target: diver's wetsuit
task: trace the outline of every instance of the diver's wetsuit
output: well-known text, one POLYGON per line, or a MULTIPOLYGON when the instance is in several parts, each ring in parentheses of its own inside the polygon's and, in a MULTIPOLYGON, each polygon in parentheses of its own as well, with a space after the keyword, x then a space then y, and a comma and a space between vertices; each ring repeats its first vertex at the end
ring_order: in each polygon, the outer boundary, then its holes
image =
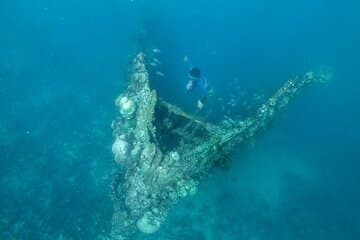
POLYGON ((199 68, 197 67, 190 67, 188 73, 188 77, 189 79, 187 84, 186 87, 188 91, 192 91, 196 89, 200 89, 201 91, 201 96, 198 100, 198 108, 202 108, 204 103, 208 96, 208 85, 206 77, 203 77, 199 68))
POLYGON ((188 62, 188 77, 187 90, 190 91, 194 89, 200 88, 201 90, 206 91, 208 88, 207 80, 206 77, 202 76, 201 71, 199 67, 195 67, 190 64, 190 62, 188 62))

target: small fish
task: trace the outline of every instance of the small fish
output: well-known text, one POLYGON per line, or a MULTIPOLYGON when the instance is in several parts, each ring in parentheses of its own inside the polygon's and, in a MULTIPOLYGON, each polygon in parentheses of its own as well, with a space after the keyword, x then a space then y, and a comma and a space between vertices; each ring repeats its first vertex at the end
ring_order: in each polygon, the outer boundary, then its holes
POLYGON ((158 64, 162 64, 161 63, 157 58, 153 58, 153 61, 158 64))
POLYGON ((161 77, 165 76, 165 74, 159 71, 156 71, 156 75, 161 76, 161 77))
POLYGON ((204 106, 204 105, 201 100, 198 100, 197 103, 197 107, 200 111, 204 106))
POLYGON ((157 48, 155 48, 151 50, 155 53, 161 53, 161 50, 157 48))
POLYGON ((236 100, 233 98, 231 98, 227 103, 227 105, 229 105, 233 107, 237 105, 236 100))
POLYGON ((151 62, 150 65, 152 67, 157 67, 158 66, 157 63, 153 62, 151 62))

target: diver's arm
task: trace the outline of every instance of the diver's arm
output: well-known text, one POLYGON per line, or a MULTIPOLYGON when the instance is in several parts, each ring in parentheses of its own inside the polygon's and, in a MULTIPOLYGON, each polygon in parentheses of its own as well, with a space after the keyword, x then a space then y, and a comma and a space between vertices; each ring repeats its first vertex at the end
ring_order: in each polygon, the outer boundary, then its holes
POLYGON ((189 56, 185 56, 184 58, 184 62, 185 62, 187 67, 189 70, 193 68, 194 67, 189 58, 187 57, 189 56))

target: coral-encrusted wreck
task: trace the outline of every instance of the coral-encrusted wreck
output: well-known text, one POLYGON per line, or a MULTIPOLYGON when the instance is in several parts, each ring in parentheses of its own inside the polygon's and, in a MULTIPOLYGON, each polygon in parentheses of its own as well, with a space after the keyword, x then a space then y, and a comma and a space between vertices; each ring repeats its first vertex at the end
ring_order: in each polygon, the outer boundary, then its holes
POLYGON ((287 81, 265 102, 261 106, 253 116, 246 119, 233 121, 231 125, 227 124, 213 124, 201 121, 184 112, 179 108, 158 98, 156 91, 149 88, 149 75, 146 64, 146 57, 145 53, 140 53, 133 59, 128 87, 115 101, 121 115, 112 124, 115 141, 112 147, 115 160, 122 168, 114 177, 111 190, 114 203, 114 210, 111 235, 114 240, 134 239, 134 235, 138 231, 148 234, 156 232, 172 207, 182 198, 196 193, 199 182, 217 162, 230 156, 235 148, 252 138, 259 132, 264 130, 278 112, 286 107, 290 101, 304 88, 316 82, 326 82, 330 75, 326 72, 310 72, 287 81))

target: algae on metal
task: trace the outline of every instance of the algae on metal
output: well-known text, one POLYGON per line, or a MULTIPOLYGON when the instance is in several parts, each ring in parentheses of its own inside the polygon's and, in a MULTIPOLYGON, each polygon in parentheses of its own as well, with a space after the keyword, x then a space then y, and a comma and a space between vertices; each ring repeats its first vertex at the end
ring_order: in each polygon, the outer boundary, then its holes
POLYGON ((263 103, 251 118, 234 120, 231 124, 214 124, 202 121, 186 113, 182 109, 159 98, 156 93, 149 85, 149 75, 146 64, 146 57, 145 53, 139 53, 133 58, 129 83, 127 89, 117 98, 116 103, 119 109, 119 116, 112 124, 115 141, 112 148, 115 160, 121 166, 114 178, 111 188, 114 208, 111 237, 118 240, 133 239, 137 232, 148 234, 156 232, 166 218, 169 211, 179 200, 187 196, 196 194, 198 185, 201 180, 217 162, 230 157, 235 148, 253 138, 267 127, 277 114, 287 106, 291 100, 305 88, 317 82, 326 82, 329 77, 329 72, 309 72, 286 81, 267 101, 263 103))

